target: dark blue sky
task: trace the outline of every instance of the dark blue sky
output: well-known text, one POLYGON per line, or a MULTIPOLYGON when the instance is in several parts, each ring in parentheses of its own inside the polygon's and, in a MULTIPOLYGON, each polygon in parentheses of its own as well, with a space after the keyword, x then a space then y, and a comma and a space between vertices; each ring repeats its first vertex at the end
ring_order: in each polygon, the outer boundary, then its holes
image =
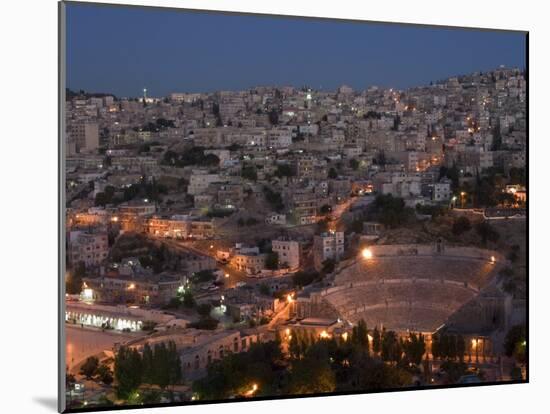
POLYGON ((427 84, 431 81, 454 75, 492 69, 501 64, 524 68, 525 56, 525 37, 524 33, 417 27, 411 26, 243 15, 214 14, 145 8, 113 7, 69 3, 67 7, 67 86, 73 89, 113 93, 119 96, 138 96, 146 86, 149 96, 163 96, 173 92, 200 92, 244 89, 259 85, 303 85, 332 90, 344 83, 361 90, 371 85, 401 88, 427 84))

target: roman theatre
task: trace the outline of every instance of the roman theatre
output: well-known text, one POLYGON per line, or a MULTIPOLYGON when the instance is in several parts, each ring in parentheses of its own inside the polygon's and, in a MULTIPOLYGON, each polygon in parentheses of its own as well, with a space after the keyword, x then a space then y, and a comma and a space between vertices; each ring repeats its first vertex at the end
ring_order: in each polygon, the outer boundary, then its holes
POLYGON ((297 316, 337 317, 354 324, 362 318, 370 328, 375 326, 401 332, 411 331, 433 333, 446 324, 454 317, 460 325, 460 320, 464 320, 475 329, 484 330, 504 323, 502 296, 493 282, 498 272, 505 264, 506 258, 494 251, 468 247, 447 247, 440 242, 433 245, 375 245, 362 249, 357 258, 342 262, 337 269, 331 286, 311 293, 297 306, 297 316))

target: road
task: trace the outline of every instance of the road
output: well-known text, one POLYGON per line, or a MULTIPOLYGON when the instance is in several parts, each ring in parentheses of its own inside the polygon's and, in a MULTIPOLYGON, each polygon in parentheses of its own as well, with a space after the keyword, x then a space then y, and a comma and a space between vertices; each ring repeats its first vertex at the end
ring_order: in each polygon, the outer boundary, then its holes
POLYGON ((79 326, 65 324, 66 334, 66 361, 71 371, 75 368, 88 357, 95 355, 103 351, 112 351, 115 343, 123 343, 130 339, 135 338, 136 335, 129 334, 116 331, 102 331, 97 329, 89 328, 82 328, 79 326))
MULTIPOLYGON (((215 253, 219 247, 223 247, 218 240, 204 241, 207 246, 205 249, 199 249, 192 244, 197 242, 169 239, 159 239, 173 249, 202 256, 211 257, 216 260, 215 253)), ((226 264, 222 264, 218 262, 217 267, 224 272, 224 275, 228 275, 224 279, 224 284, 223 289, 234 288, 238 283, 242 282, 253 285, 259 283, 259 279, 250 277, 245 273, 235 269, 226 264)))

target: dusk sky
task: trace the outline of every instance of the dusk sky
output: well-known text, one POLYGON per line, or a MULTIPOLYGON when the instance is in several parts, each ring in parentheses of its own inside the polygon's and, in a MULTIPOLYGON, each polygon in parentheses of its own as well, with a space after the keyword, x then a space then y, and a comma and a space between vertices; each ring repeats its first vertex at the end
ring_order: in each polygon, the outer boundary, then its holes
POLYGON ((436 28, 383 24, 243 15, 216 14, 131 7, 112 7, 67 3, 67 85, 70 89, 112 93, 118 96, 139 96, 146 87, 150 96, 165 96, 172 92, 209 92, 219 90, 240 90, 260 85, 305 85, 332 91, 344 83, 360 90, 372 85, 401 88, 424 85, 436 80, 459 74, 490 70, 502 64, 523 69, 525 65, 525 37, 524 33, 436 28))

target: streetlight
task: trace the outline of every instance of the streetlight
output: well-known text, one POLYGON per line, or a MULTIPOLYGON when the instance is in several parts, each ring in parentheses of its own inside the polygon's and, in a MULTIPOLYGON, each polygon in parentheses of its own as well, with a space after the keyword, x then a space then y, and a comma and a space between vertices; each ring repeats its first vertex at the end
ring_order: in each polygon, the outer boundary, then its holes
POLYGON ((361 253, 364 259, 368 259, 366 260, 372 259, 373 255, 371 250, 367 248, 364 248, 361 253))
POLYGON ((466 192, 462 191, 460 194, 461 198, 461 207, 464 208, 464 207, 466 192))
POLYGON ((252 396, 258 389, 258 385, 255 383, 253 383, 250 390, 246 391, 245 395, 248 396, 252 396))

